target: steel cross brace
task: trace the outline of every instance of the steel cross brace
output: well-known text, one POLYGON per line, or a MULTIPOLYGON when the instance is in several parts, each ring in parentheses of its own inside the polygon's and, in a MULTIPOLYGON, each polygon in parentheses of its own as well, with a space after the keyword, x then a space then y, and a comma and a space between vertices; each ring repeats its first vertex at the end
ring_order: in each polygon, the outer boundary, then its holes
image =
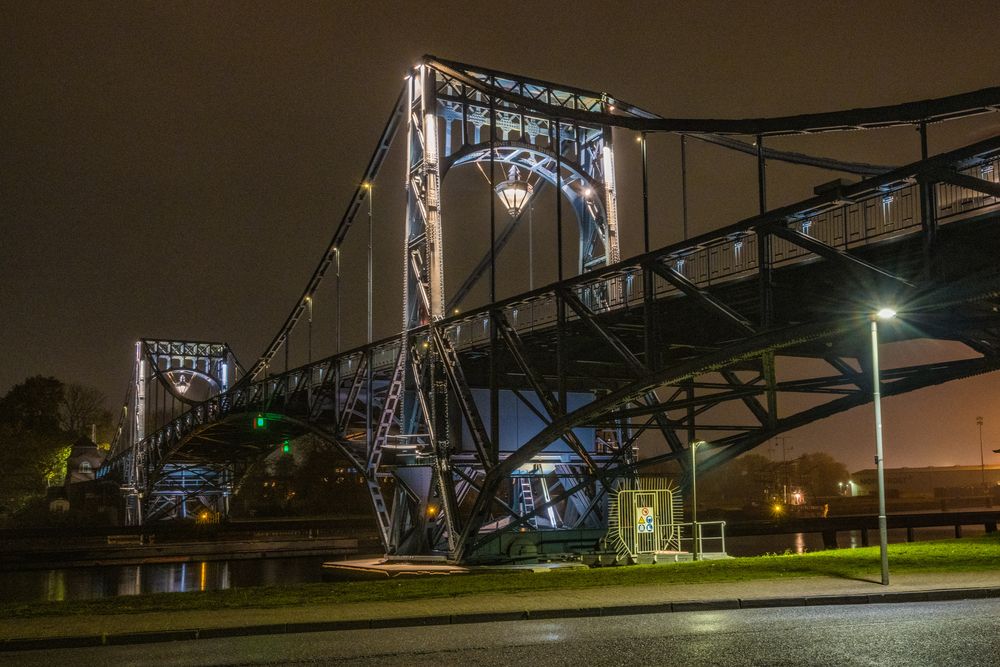
MULTIPOLYGON (((557 294, 578 316, 588 328, 620 357, 624 360, 633 375, 637 377, 641 377, 649 372, 649 368, 613 333, 609 331, 598 322, 594 313, 570 290, 563 288, 557 288, 557 294)), ((675 451, 681 451, 684 447, 673 431, 668 418, 661 413, 654 416, 659 428, 669 447, 675 451)), ((650 405, 657 403, 655 392, 651 391, 639 399, 650 405)))
MULTIPOLYGON (((542 419, 549 423, 554 419, 563 414, 560 406, 546 386, 544 379, 533 367, 528 358, 527 352, 519 335, 510 325, 503 313, 497 312, 495 319, 499 332, 519 369, 523 372, 531 388, 548 414, 548 419, 542 419)), ((566 442, 581 459, 591 472, 596 471, 596 465, 575 433, 571 431, 564 435, 566 442)))

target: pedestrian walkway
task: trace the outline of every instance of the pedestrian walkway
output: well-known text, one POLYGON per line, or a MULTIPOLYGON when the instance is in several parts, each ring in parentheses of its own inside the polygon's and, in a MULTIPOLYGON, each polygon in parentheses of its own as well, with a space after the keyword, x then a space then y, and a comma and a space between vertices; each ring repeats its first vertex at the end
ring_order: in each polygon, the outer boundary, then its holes
POLYGON ((875 581, 826 577, 753 580, 742 582, 610 587, 478 595, 393 602, 360 602, 268 608, 229 609, 47 617, 4 620, 0 627, 0 651, 212 638, 231 636, 419 625, 435 625, 527 619, 830 604, 856 604, 1000 597, 1000 569, 995 571, 939 574, 896 574, 888 588, 875 581))

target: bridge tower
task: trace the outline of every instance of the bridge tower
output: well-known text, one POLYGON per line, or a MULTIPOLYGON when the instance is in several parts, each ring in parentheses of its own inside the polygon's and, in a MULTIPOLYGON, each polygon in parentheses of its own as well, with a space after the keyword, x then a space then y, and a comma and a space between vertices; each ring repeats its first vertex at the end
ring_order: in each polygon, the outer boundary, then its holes
MULTIPOLYGON (((445 293, 443 231, 448 215, 442 208, 442 184, 453 168, 479 166, 496 192, 501 216, 521 216, 529 199, 542 187, 555 188, 557 233, 562 237, 564 215, 574 218, 580 236, 576 272, 582 273, 615 263, 620 260, 612 128, 585 119, 568 121, 524 108, 484 91, 494 88, 541 100, 561 110, 608 113, 615 108, 609 97, 487 70, 452 67, 443 61, 425 59, 406 78, 407 144, 406 221, 403 296, 403 335, 395 369, 381 407, 381 418, 369 430, 368 478, 373 480, 390 474, 382 469, 383 449, 391 442, 396 451, 391 468, 396 490, 391 516, 385 513, 387 550, 393 554, 446 553, 454 559, 464 550, 459 507, 491 468, 519 446, 518 429, 507 429, 517 410, 537 412, 541 417, 530 416, 537 431, 576 398, 564 386, 548 388, 541 378, 533 378, 536 397, 527 400, 497 386, 495 368, 488 387, 473 387, 465 378, 454 345, 463 328, 481 327, 492 351, 504 341, 518 346, 517 335, 498 310, 480 322, 443 326, 439 322, 454 312, 445 293), (429 334, 416 341, 410 332, 429 324, 429 334), (398 432, 390 430, 396 412, 398 432)), ((593 468, 596 450, 611 457, 607 442, 622 442, 621 436, 580 428, 580 433, 516 468, 497 500, 529 513, 558 490, 564 493, 583 479, 581 468, 593 468)), ((601 490, 585 485, 570 492, 558 511, 551 506, 528 522, 528 529, 596 526, 602 523, 601 490)), ((495 302, 496 202, 491 210, 490 300, 495 302)), ((592 295, 595 302, 609 299, 606 288, 592 295)), ((560 242, 558 276, 565 273, 560 242)), ((564 321, 566 313, 561 305, 557 317, 564 321)))
POLYGON ((111 454, 126 453, 127 462, 122 489, 125 500, 125 516, 127 525, 138 525, 155 518, 187 516, 190 501, 195 501, 205 508, 223 515, 227 513, 229 497, 233 491, 234 471, 231 465, 214 461, 173 461, 154 470, 150 468, 147 435, 164 426, 191 407, 227 391, 238 378, 242 368, 226 343, 142 339, 136 342, 133 377, 121 424, 111 454))

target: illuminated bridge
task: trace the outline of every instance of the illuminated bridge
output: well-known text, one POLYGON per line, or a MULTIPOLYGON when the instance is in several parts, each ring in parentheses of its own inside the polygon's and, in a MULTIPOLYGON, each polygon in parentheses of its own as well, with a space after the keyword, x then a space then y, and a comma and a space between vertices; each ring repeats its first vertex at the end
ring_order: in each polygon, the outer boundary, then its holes
POLYGON ((131 524, 186 515, 195 506, 223 511, 249 469, 289 439, 311 434, 330 444, 365 476, 385 553, 400 556, 443 556, 456 561, 504 560, 530 554, 594 554, 606 549, 610 491, 670 461, 685 481, 690 442, 709 441, 701 471, 720 465, 776 435, 871 401, 873 378, 868 321, 877 305, 893 304, 900 316, 882 331, 886 340, 936 339, 963 343, 969 354, 963 359, 883 370, 882 393, 891 395, 994 370, 1000 365, 1000 137, 995 134, 1000 88, 893 106, 767 119, 711 120, 665 118, 610 96, 426 56, 409 74, 364 176, 304 292, 266 351, 245 371, 224 344, 145 340, 137 343, 132 387, 113 454, 98 475, 121 483, 131 524), (340 254, 349 233, 368 235, 368 337, 372 331, 371 196, 392 145, 401 141, 406 171, 405 238, 401 265, 402 333, 294 367, 288 360, 292 332, 307 330, 311 360, 313 304, 321 284, 335 282, 339 332, 340 254), (646 141, 654 133, 670 133, 755 157, 759 215, 663 248, 649 248, 650 216, 646 141), (442 210, 442 182, 457 168, 480 170, 491 188, 489 252, 453 293, 445 290, 443 227, 462 221, 461 211, 442 210), (921 159, 904 167, 863 164, 771 149, 772 137, 879 130, 907 125, 919 130, 921 159), (557 281, 504 300, 496 298, 497 258, 527 214, 547 230, 557 281), (628 219, 627 233, 643 234, 643 255, 621 258, 615 142, 638 140, 642 177, 641 219, 628 219), (767 208, 767 167, 777 162, 855 175, 817 187, 815 196, 793 205, 767 208), (927 154, 928 127, 975 116, 994 122, 993 136, 943 154, 927 154), (489 304, 466 310, 457 308, 480 278, 489 279, 489 304), (576 229, 579 244, 575 261, 564 260, 563 237, 576 229), (536 206, 545 192, 552 204, 543 219, 536 206))

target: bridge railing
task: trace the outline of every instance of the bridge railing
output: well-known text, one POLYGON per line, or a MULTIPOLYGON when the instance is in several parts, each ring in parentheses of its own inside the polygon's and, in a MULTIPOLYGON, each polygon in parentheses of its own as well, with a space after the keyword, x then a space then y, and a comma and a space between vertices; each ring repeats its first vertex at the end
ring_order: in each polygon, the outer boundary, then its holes
MULTIPOLYGON (((788 217, 787 226, 834 248, 847 250, 918 232, 923 224, 919 203, 919 187, 911 178, 875 187, 870 194, 851 201, 806 208, 788 217)), ((705 288, 755 275, 758 269, 757 233, 749 228, 693 246, 667 252, 654 260, 676 271, 698 287, 705 288)), ((600 313, 641 306, 643 302, 642 266, 637 263, 632 266, 618 266, 613 272, 573 284, 570 288, 593 312, 600 313)), ((1000 204, 998 198, 948 183, 935 183, 936 215, 939 225, 945 225, 967 214, 1000 204)), ((557 320, 558 297, 554 291, 504 305, 502 311, 509 323, 521 334, 553 325, 557 320)), ((489 313, 484 310, 448 325, 447 334, 459 349, 487 345, 490 340, 489 313)), ((811 252, 787 240, 772 237, 770 258, 772 266, 784 266, 815 258, 811 252)), ((996 183, 1000 181, 1000 157, 959 172, 996 183)), ((679 294, 679 290, 661 277, 655 275, 653 285, 656 299, 679 294)), ((569 311, 566 318, 572 322, 577 316, 569 311)))
MULTIPOLYGON (((946 219, 971 213, 996 204, 1000 203, 1000 199, 963 187, 948 183, 938 183, 936 187, 936 196, 939 219, 946 219)), ((978 178, 996 184, 1000 184, 1000 156, 981 164, 960 171, 960 173, 978 178)))
MULTIPOLYGON (((561 288, 570 290, 596 314, 642 306, 644 299, 642 274, 644 262, 657 262, 676 271, 700 289, 756 275, 758 238, 752 220, 724 230, 716 237, 705 236, 689 245, 677 245, 610 267, 607 271, 566 281, 561 288)), ((782 223, 834 248, 850 249, 917 232, 922 227, 919 202, 918 170, 892 180, 878 177, 857 185, 869 188, 845 200, 809 201, 782 211, 782 223)), ((243 385, 199 405, 148 437, 153 457, 164 455, 167 445, 200 424, 209 423, 239 407, 248 410, 267 404, 269 398, 325 383, 331 373, 338 373, 342 381, 351 377, 366 354, 370 354, 373 369, 382 370, 396 363, 401 337, 376 342, 373 347, 356 349, 252 384, 243 385)), ((490 310, 499 309, 514 329, 523 334, 556 324, 559 298, 555 287, 489 306, 445 322, 445 334, 458 350, 487 346, 490 341, 490 310)), ((942 226, 1000 205, 999 198, 939 180, 933 183, 937 222, 942 226)), ((810 252, 786 240, 772 237, 771 262, 778 267, 812 259, 810 252)), ((958 172, 994 183, 1000 183, 1000 148, 983 153, 988 157, 958 172)), ((659 276, 653 276, 654 298, 664 298, 681 292, 659 276)), ((130 464, 128 452, 107 464, 119 468, 130 464)), ((577 319, 577 314, 567 308, 567 319, 577 319)))

